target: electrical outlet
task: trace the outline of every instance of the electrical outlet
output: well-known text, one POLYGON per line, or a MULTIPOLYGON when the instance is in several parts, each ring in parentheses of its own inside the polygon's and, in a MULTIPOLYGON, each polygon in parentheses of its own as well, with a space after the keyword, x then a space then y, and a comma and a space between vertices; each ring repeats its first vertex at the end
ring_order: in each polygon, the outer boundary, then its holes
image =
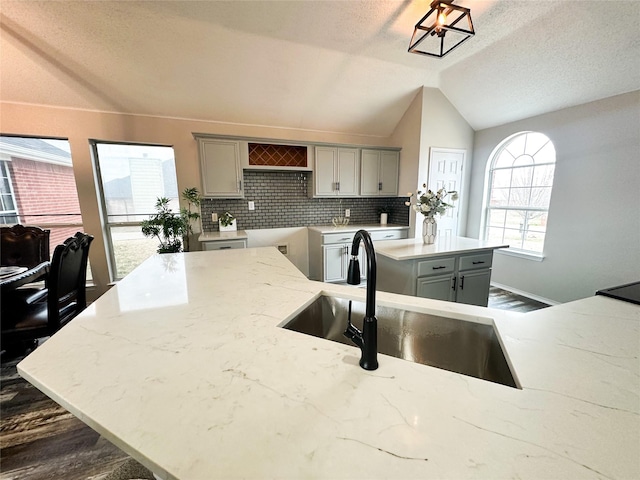
POLYGON ((345 217, 349 218, 350 216, 350 209, 346 209, 345 212, 345 217))
POLYGON ((248 210, 251 211, 255 210, 255 202, 253 201, 249 201, 248 204, 248 210))
POLYGON ((218 215, 217 213, 213 213, 211 214, 212 222, 216 223, 217 221, 218 223, 218 215))

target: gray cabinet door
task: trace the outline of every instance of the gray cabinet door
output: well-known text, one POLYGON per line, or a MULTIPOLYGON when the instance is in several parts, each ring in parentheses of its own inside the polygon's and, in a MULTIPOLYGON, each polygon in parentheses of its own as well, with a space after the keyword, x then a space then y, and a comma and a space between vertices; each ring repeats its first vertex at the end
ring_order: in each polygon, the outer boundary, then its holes
POLYGON ((399 165, 399 152, 389 151, 383 151, 381 153, 379 173, 380 171, 380 179, 379 181, 380 185, 379 194, 383 196, 396 196, 398 193, 399 165))
POLYGON ((332 147, 316 147, 315 156, 315 167, 314 171, 315 185, 315 196, 336 196, 337 192, 336 185, 337 149, 332 147))
POLYGON ((323 247, 323 281, 328 282, 340 282, 346 280, 347 272, 346 268, 347 264, 347 244, 335 244, 333 245, 327 245, 323 247))
POLYGON ((458 281, 456 302, 461 303, 483 306, 487 306, 490 286, 491 269, 483 269, 466 272, 464 271, 459 272, 458 281))
POLYGON ((420 297, 448 301, 454 301, 454 275, 450 274, 447 275, 438 275, 418 278, 417 281, 416 295, 420 297))
POLYGON ((358 149, 340 148, 338 149, 337 180, 338 185, 337 194, 340 196, 347 196, 351 197, 358 196, 359 192, 359 153, 358 149))
POLYGON ((240 161, 239 142, 232 141, 205 139, 199 139, 200 154, 203 194, 206 197, 233 198, 241 198, 243 195, 242 182, 242 172, 240 161))
POLYGON ((368 150, 363 149, 361 155, 361 188, 360 193, 364 196, 375 196, 379 195, 379 173, 380 151, 368 150))

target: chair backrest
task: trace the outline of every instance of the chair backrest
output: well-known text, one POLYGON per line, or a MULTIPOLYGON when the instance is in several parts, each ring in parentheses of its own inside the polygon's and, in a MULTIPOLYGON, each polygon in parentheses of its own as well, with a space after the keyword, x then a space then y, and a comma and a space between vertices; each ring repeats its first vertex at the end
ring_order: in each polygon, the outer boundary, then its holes
POLYGON ((78 231, 74 236, 67 239, 63 244, 56 246, 53 255, 47 284, 48 288, 48 307, 49 327, 55 331, 60 325, 78 314, 86 308, 86 272, 90 245, 94 237, 78 231))
POLYGON ((50 230, 34 226, 15 225, 11 227, 0 227, 0 264, 4 266, 23 266, 32 268, 50 259, 49 246, 50 248, 50 230))

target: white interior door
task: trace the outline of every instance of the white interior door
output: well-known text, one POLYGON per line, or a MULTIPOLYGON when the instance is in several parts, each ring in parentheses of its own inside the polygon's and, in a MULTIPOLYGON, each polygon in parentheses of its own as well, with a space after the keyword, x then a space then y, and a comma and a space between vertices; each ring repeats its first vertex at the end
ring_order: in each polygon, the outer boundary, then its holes
POLYGON ((454 207, 447 210, 446 213, 438 217, 438 237, 451 236, 456 236, 458 233, 459 207, 462 202, 462 173, 466 156, 466 150, 462 149, 453 149, 439 148, 431 147, 430 152, 429 175, 427 184, 429 189, 433 191, 443 188, 447 191, 457 191, 459 196, 458 201, 452 202, 450 195, 444 200, 448 203, 453 203, 454 207))

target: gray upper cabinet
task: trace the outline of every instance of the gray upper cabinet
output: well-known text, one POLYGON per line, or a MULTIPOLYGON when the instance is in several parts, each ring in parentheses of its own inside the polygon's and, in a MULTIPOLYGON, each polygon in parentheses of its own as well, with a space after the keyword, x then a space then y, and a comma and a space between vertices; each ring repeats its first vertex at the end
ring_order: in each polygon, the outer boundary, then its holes
POLYGON ((314 188, 314 196, 319 197, 327 197, 346 196, 353 197, 358 196, 359 186, 359 149, 353 148, 316 146, 315 151, 314 188))
POLYGON ((398 192, 399 162, 399 151, 362 149, 361 158, 361 175, 360 196, 397 196, 398 192))
POLYGON ((231 140, 204 138, 198 138, 202 185, 202 194, 206 197, 229 198, 243 198, 242 172, 240 154, 241 145, 247 143, 231 140))

